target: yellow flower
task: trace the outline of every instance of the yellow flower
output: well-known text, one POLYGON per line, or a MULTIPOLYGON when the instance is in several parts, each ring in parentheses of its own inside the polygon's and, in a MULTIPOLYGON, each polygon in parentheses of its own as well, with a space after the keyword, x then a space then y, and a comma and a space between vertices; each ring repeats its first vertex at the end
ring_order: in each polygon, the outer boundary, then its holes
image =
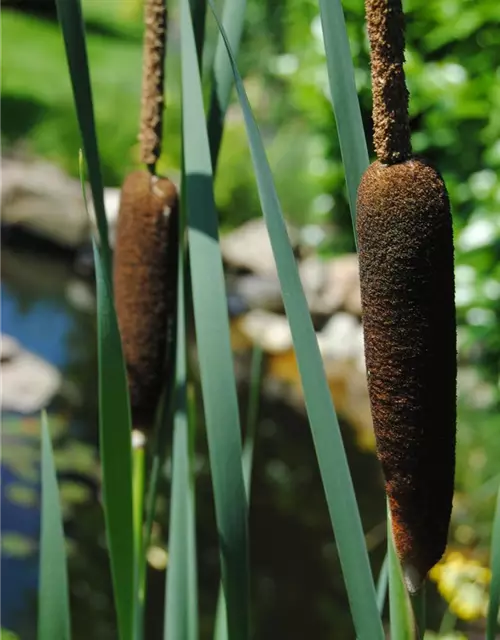
POLYGON ((471 621, 483 617, 486 612, 488 602, 487 595, 483 589, 479 585, 472 583, 463 583, 456 592, 449 604, 450 608, 460 619, 471 621))
POLYGON ((430 576, 437 584, 439 592, 449 604, 450 610, 463 620, 472 620, 482 617, 486 614, 488 602, 488 588, 491 577, 491 571, 475 559, 470 559, 458 551, 451 551, 431 570, 430 576))

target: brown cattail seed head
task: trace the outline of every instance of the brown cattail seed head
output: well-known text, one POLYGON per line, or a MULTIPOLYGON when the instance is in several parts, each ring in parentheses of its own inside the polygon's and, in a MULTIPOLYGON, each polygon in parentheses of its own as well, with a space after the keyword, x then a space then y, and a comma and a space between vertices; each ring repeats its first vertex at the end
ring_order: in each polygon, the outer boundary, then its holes
POLYGON ((165 377, 165 362, 168 332, 175 316, 177 279, 178 205, 176 188, 168 179, 152 177, 148 171, 138 171, 128 175, 123 185, 116 234, 116 242, 114 254, 114 285, 115 303, 127 371, 134 429, 149 429, 152 425, 165 377))
POLYGON ((167 23, 166 6, 166 0, 145 0, 144 13, 144 23, 145 27, 144 38, 143 67, 140 126, 139 140, 141 144, 141 160, 145 165, 154 166, 161 153, 162 123, 164 104, 164 65, 167 23))
POLYGON ((378 159, 385 164, 401 162, 409 158, 411 154, 410 131, 408 113, 408 104, 409 96, 405 81, 404 64, 404 17, 400 0, 365 0, 368 33, 370 44, 373 103, 374 143, 378 159))
POLYGON ((445 550, 452 503, 454 480, 456 414, 456 322, 455 315, 452 224, 448 195, 443 181, 434 169, 419 159, 411 159, 403 163, 386 166, 377 161, 367 169, 359 186, 357 225, 365 350, 369 390, 378 454, 383 469, 390 506, 395 543, 410 590, 414 592, 445 550))

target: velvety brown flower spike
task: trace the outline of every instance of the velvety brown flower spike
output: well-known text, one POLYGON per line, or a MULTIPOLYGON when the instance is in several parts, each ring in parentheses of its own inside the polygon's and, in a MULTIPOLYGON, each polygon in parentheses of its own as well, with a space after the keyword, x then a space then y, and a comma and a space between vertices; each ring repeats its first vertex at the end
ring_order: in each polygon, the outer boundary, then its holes
POLYGON ((147 169, 134 172, 127 176, 122 187, 120 207, 117 224, 113 274, 115 303, 128 378, 133 428, 144 431, 151 430, 167 372, 166 358, 176 314, 179 217, 177 189, 169 179, 153 175, 160 152, 163 110, 164 68, 166 24, 165 0, 146 0, 144 14, 145 25, 141 120, 140 124, 141 158, 147 169))
POLYGON ((441 176, 426 161, 412 156, 408 115, 408 98, 403 67, 404 57, 403 13, 400 0, 365 0, 371 53, 373 97, 374 141, 378 158, 363 175, 358 192, 357 225, 365 350, 369 390, 378 454, 384 473, 396 548, 410 593, 417 591, 429 570, 441 558, 446 546, 454 485, 456 411, 456 321, 455 317, 452 222, 447 191, 441 176))
POLYGON ((114 259, 114 281, 115 303, 128 377, 133 427, 145 431, 151 428, 165 379, 165 361, 168 335, 172 325, 176 307, 178 223, 178 205, 176 188, 168 179, 155 177, 145 170, 129 174, 123 183, 116 236, 114 259))

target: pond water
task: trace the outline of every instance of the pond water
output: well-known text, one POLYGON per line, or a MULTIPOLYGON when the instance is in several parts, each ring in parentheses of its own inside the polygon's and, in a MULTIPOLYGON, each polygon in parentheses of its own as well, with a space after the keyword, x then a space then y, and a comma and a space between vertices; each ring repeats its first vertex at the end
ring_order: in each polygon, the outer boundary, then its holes
MULTIPOLYGON (((98 486, 97 439, 97 388, 95 310, 92 282, 77 276, 72 257, 51 247, 8 237, 2 252, 2 332, 17 339, 25 347, 60 369, 64 380, 61 391, 49 406, 66 517, 74 638, 102 640, 116 637, 98 486)), ((250 515, 252 588, 252 615, 256 638, 262 640, 318 638, 354 639, 339 563, 307 421, 302 404, 289 402, 286 395, 270 391, 273 381, 267 378, 262 393, 255 457, 250 515)), ((4 415, 2 478, 2 533, 5 537, 2 558, 2 626, 17 632, 23 640, 36 638, 37 538, 39 533, 38 428, 37 416, 4 415)), ((219 576, 218 554, 210 478, 203 424, 198 437, 199 460, 197 480, 197 542, 199 558, 200 631, 202 639, 211 639, 219 576)), ((365 528, 369 536, 374 570, 377 574, 384 555, 384 500, 378 466, 372 452, 359 450, 352 427, 341 424, 365 528)), ((153 640, 161 637, 165 571, 150 567, 146 638, 153 640)), ((164 477, 156 535, 165 541, 167 532, 169 479, 164 477)), ((248 395, 246 354, 240 354, 243 374, 238 385, 243 416, 248 395)))

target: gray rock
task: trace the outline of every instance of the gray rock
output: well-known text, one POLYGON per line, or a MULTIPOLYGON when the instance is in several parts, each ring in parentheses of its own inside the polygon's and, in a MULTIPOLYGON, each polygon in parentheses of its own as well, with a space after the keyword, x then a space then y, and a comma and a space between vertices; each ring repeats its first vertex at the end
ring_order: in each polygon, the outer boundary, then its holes
POLYGON ((349 361, 355 364, 361 372, 365 370, 364 359, 364 344, 362 326, 357 318, 345 312, 339 312, 332 317, 318 335, 318 342, 324 361, 349 361))
POLYGON ((53 366, 34 354, 26 350, 13 338, 6 335, 1 335, 1 359, 2 381, 1 407, 3 411, 11 411, 26 414, 37 412, 44 408, 61 387, 62 377, 59 371, 53 366))
POLYGON ((18 342, 14 339, 4 334, 1 336, 0 349, 0 357, 2 365, 2 373, 3 371, 3 366, 8 363, 21 354, 22 350, 18 342))
POLYGON ((282 311, 283 305, 279 281, 276 275, 263 276, 255 274, 246 274, 246 275, 230 278, 228 280, 228 290, 230 294, 239 300, 241 309, 243 310, 262 309, 268 311, 282 311))
POLYGON ((63 246, 73 248, 88 240, 90 231, 90 222, 85 210, 79 182, 70 178, 59 169, 49 163, 37 161, 31 162, 9 159, 2 159, 2 193, 1 197, 2 215, 2 223, 8 225, 16 225, 63 246))
POLYGON ((242 335, 246 338, 253 344, 261 347, 264 352, 269 353, 282 353, 292 348, 293 344, 288 321, 285 316, 258 309, 256 309, 243 316, 238 322, 238 328, 242 335))
MULTIPOLYGON (((349 362, 355 365, 361 373, 365 371, 364 358, 364 347, 362 327, 358 319, 345 312, 340 312, 333 316, 320 332, 316 334, 321 354, 325 362, 330 361, 336 361, 349 362)), ((285 352, 293 348, 292 336, 286 316, 259 309, 255 309, 238 319, 238 328, 242 335, 252 343, 258 345, 267 353, 276 354, 285 352)))
MULTIPOLYGON (((87 188, 88 214, 85 208, 80 182, 68 176, 57 167, 44 161, 30 161, 2 158, 2 192, 1 197, 2 223, 8 226, 17 226, 60 245, 71 249, 79 247, 89 240, 96 227, 94 209, 89 187, 87 188)), ((114 243, 115 231, 119 207, 120 188, 107 188, 103 191, 111 247, 114 243)))
MULTIPOLYGON (((276 276, 276 268, 273 254, 265 222, 261 217, 244 224, 221 238, 221 247, 223 258, 228 266, 237 269, 241 269, 265 276, 276 276)), ((297 233, 289 227, 288 231, 293 247, 297 247, 297 233)))
POLYGON ((361 316, 361 305, 358 262, 356 253, 343 256, 324 261, 316 256, 310 256, 301 263, 299 269, 301 279, 311 313, 325 315, 330 315, 339 310, 344 310, 356 316, 361 316))

